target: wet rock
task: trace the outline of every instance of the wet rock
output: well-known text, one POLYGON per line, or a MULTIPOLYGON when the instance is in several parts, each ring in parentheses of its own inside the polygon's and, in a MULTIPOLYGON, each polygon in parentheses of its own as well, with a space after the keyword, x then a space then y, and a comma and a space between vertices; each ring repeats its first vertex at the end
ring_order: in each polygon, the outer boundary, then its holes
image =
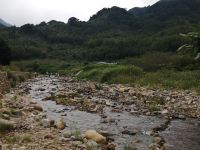
POLYGON ((85 132, 85 138, 90 139, 88 140, 92 140, 98 143, 105 143, 106 142, 106 138, 100 134, 98 133, 94 130, 89 130, 85 132))
POLYGON ((185 120, 187 118, 183 115, 178 115, 176 116, 175 117, 175 118, 183 120, 185 120))
POLYGON ((56 121, 55 126, 57 129, 61 130, 65 129, 66 125, 63 119, 58 120, 60 121, 56 121))
POLYGON ((89 140, 86 145, 88 150, 90 149, 93 150, 98 150, 98 146, 99 147, 97 143, 95 141, 89 140))
POLYGON ((41 91, 45 91, 47 89, 43 88, 40 88, 37 90, 41 91))

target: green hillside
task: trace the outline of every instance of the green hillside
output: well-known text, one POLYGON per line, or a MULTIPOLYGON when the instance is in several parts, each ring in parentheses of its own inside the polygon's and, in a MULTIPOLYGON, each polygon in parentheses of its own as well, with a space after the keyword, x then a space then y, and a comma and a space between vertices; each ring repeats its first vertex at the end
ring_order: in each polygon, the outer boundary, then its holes
POLYGON ((162 0, 151 6, 142 8, 134 8, 128 11, 122 8, 116 7, 102 9, 90 18, 88 22, 83 22, 78 19, 73 17, 68 20, 68 23, 59 22, 57 21, 43 22, 37 25, 27 24, 20 27, 13 27, 2 29, 0 31, 0 37, 6 41, 12 50, 12 58, 14 61, 35 59, 57 59, 61 61, 79 61, 83 62, 100 61, 120 61, 120 62, 137 65, 147 70, 156 70, 163 67, 181 69, 199 69, 197 64, 189 55, 183 56, 176 52, 177 48, 187 41, 187 39, 180 37, 178 33, 196 32, 200 31, 200 0, 162 0))

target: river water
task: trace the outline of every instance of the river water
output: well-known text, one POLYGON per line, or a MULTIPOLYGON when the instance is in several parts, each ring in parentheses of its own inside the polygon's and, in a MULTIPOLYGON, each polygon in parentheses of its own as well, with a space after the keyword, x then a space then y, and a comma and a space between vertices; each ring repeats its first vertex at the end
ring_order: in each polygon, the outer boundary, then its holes
MULTIPOLYGON (((145 150, 150 149, 149 146, 153 141, 154 137, 150 136, 148 133, 154 128, 159 125, 163 123, 165 119, 160 117, 153 116, 131 115, 130 113, 123 111, 119 113, 112 112, 110 107, 104 107, 104 116, 111 120, 115 120, 108 123, 103 123, 101 114, 95 113, 89 113, 84 111, 80 111, 70 106, 58 105, 53 101, 41 101, 52 93, 55 93, 60 90, 69 89, 72 85, 62 78, 52 77, 38 77, 38 78, 31 80, 24 84, 24 87, 29 88, 29 95, 32 99, 43 107, 44 111, 49 119, 57 120, 63 118, 67 126, 65 130, 78 130, 82 133, 90 129, 107 131, 111 136, 114 140, 117 145, 117 149, 121 150, 127 144, 136 146, 138 150, 145 150), (135 135, 122 134, 122 131, 126 129, 130 131, 136 131, 135 135)), ((186 120, 174 120, 169 124, 168 128, 159 134, 165 139, 166 143, 166 149, 171 150, 200 150, 200 130, 199 121, 196 119, 187 118, 186 120)), ((75 87, 71 87, 74 89, 75 87)))

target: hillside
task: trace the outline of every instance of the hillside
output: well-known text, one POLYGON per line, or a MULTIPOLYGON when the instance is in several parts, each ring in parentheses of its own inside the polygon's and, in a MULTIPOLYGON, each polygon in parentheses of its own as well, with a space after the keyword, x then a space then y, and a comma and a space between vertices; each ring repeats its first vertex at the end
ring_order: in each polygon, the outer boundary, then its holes
POLYGON ((9 24, 0 18, 0 27, 10 27, 13 26, 9 24))
MULTIPOLYGON (((26 24, 18 28, 14 27, 0 30, 0 37, 6 39, 12 50, 12 54, 13 60, 46 59, 57 59, 65 61, 77 60, 80 61, 114 61, 131 57, 135 58, 145 56, 149 54, 161 55, 157 53, 162 53, 162 56, 170 59, 173 57, 172 63, 161 57, 161 61, 165 60, 161 65, 163 64, 177 67, 177 62, 180 67, 189 65, 194 62, 188 57, 185 63, 179 62, 182 57, 176 55, 176 49, 184 43, 186 42, 185 39, 180 37, 178 33, 185 33, 193 31, 199 32, 200 28, 200 1, 198 0, 162 0, 151 6, 142 8, 134 8, 128 11, 122 8, 116 7, 102 9, 90 18, 88 22, 83 22, 78 19, 73 17, 69 19, 67 24, 57 21, 43 22, 37 25, 26 24)), ((140 64, 140 62, 136 62, 135 64, 140 64)))

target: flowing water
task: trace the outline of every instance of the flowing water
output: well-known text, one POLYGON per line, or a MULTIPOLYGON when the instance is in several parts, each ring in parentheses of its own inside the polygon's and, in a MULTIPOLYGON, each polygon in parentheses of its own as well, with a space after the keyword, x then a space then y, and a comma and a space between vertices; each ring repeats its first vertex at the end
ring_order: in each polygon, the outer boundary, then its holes
MULTIPOLYGON (((39 77, 23 85, 29 88, 29 96, 36 102, 42 106, 48 118, 56 120, 62 118, 65 120, 67 126, 65 130, 78 130, 82 133, 90 129, 107 131, 111 136, 114 140, 117 145, 117 149, 122 149, 127 144, 134 144, 140 150, 145 150, 149 149, 149 145, 153 142, 153 137, 148 134, 153 128, 163 123, 164 122, 164 118, 153 116, 136 116, 124 111, 119 113, 111 112, 111 108, 107 106, 104 109, 104 116, 113 121, 107 123, 103 123, 101 114, 95 113, 90 113, 83 111, 77 110, 70 106, 58 105, 53 101, 41 101, 45 98, 51 94, 56 92, 60 90, 66 89, 66 84, 69 89, 70 84, 61 78, 53 77, 39 77), (121 134, 124 129, 131 131, 136 131, 136 135, 121 134)), ((200 150, 200 128, 198 120, 187 118, 189 119, 183 120, 174 120, 170 123, 168 128, 160 134, 165 140, 167 149, 172 150, 200 150)), ((71 88, 76 88, 75 86, 71 88)))

